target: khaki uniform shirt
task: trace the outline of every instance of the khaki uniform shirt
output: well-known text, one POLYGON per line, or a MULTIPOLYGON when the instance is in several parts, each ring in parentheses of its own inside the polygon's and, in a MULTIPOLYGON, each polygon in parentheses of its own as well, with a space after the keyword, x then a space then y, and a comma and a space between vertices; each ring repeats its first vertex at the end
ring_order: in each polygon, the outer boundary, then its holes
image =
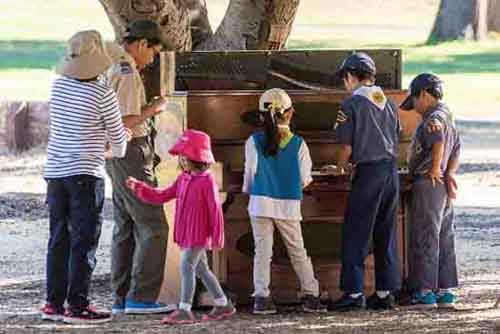
MULTIPOLYGON (((110 67, 106 73, 106 80, 108 84, 116 93, 119 103, 119 105, 122 116, 140 116, 142 107, 146 105, 146 100, 145 89, 141 77, 134 60, 125 50, 116 44, 108 46, 111 56, 113 60, 114 64, 110 67)), ((147 120, 131 129, 134 137, 141 137, 148 136, 151 131, 147 120)))

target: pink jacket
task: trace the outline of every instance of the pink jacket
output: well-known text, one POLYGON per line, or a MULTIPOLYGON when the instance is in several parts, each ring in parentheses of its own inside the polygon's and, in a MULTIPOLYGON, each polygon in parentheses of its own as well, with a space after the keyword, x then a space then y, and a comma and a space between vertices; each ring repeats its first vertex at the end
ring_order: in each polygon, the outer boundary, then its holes
POLYGON ((173 184, 164 188, 158 188, 152 187, 143 182, 139 182, 135 188, 135 192, 138 197, 145 202, 153 204, 161 204, 176 198, 176 206, 174 230, 174 241, 182 248, 202 247, 210 249, 218 249, 223 247, 224 243, 224 222, 222 209, 219 198, 218 189, 214 178, 209 170, 199 174, 191 174, 187 172, 181 173, 173 184))

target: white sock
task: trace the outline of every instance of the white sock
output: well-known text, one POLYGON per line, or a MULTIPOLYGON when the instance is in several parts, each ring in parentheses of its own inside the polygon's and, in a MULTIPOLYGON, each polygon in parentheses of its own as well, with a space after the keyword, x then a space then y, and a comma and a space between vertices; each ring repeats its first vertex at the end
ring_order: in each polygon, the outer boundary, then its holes
POLYGON ((389 297, 390 291, 384 290, 377 290, 376 293, 379 298, 383 299, 387 297, 388 295, 389 297))
POLYGON ((448 288, 446 289, 439 289, 439 294, 442 295, 443 295, 447 293, 453 293, 453 289, 452 288, 448 288))
POLYGON ((360 292, 361 293, 352 293, 348 295, 352 298, 358 298, 364 294, 360 292))
POLYGON ((182 303, 182 301, 179 305, 179 309, 182 310, 184 310, 190 312, 191 310, 192 305, 187 303, 182 303))
POLYGON ((219 298, 215 299, 214 298, 214 302, 215 306, 219 306, 219 307, 223 306, 227 306, 228 302, 228 300, 226 296, 225 295, 219 298))

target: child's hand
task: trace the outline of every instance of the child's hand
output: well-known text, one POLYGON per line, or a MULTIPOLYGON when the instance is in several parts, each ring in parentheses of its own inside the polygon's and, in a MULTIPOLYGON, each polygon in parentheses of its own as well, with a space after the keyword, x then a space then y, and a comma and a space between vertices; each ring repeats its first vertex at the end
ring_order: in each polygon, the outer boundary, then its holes
POLYGON ((430 178, 433 185, 434 186, 436 186, 437 183, 443 184, 442 175, 440 169, 436 169, 432 168, 427 174, 428 177, 430 178))
POLYGON ((137 188, 137 185, 141 182, 135 178, 131 177, 128 177, 126 181, 126 186, 130 189, 135 192, 137 188))
POLYGON ((451 200, 452 198, 452 200, 457 198, 458 186, 454 175, 450 174, 447 174, 446 179, 446 183, 448 195, 451 200))

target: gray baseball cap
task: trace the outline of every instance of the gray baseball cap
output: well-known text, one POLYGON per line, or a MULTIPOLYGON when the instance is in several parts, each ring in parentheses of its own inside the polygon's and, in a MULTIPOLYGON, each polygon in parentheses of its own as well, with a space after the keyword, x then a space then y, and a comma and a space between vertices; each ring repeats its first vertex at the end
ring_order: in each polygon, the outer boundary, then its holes
POLYGON ((420 95, 421 91, 429 89, 433 89, 443 96, 442 80, 434 74, 428 73, 422 73, 413 79, 410 85, 409 90, 409 94, 403 102, 401 103, 400 108, 404 110, 411 110, 415 108, 414 102, 414 98, 420 95))

